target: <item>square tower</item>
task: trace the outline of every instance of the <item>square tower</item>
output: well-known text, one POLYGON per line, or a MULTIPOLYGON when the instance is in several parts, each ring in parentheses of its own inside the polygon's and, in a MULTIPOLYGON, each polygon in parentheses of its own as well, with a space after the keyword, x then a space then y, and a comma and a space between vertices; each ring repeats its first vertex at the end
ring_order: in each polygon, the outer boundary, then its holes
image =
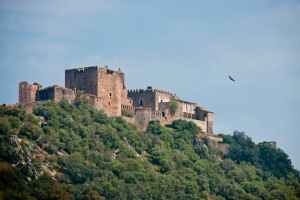
POLYGON ((76 90, 82 90, 86 94, 94 95, 102 98, 102 107, 104 111, 110 116, 117 116, 121 115, 121 107, 123 100, 123 98, 127 97, 127 90, 125 86, 124 79, 124 74, 120 69, 117 71, 111 70, 107 68, 98 67, 97 65, 92 67, 78 68, 65 70, 65 87, 76 90))
POLYGON ((28 84, 28 82, 27 81, 23 81, 19 83, 19 103, 26 103, 35 102, 37 97, 37 94, 38 90, 42 89, 42 85, 38 84, 39 83, 28 84))

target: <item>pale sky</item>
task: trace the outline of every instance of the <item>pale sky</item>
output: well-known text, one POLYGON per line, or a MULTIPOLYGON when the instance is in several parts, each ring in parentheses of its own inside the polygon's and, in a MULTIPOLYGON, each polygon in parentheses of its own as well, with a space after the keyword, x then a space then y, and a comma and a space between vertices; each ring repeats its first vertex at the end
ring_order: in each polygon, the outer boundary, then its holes
POLYGON ((115 71, 120 67, 125 74, 125 81, 128 89, 138 89, 150 86, 177 94, 181 99, 197 103, 201 106, 215 113, 214 133, 232 134, 234 130, 243 131, 257 143, 265 141, 277 141, 277 147, 282 149, 289 155, 296 169, 300 169, 300 81, 300 0, 262 0, 258 1, 248 0, 192 0, 186 1, 170 0, 136 1, 130 0, 90 0, 84 1, 70 0, 60 1, 16 0, 12 1, 0 0, 0 103, 18 103, 18 83, 26 79, 29 83, 38 82, 44 86, 59 85, 64 86, 64 70, 77 67, 96 66, 108 66, 115 71), (235 82, 229 81, 229 74, 234 78, 235 82))

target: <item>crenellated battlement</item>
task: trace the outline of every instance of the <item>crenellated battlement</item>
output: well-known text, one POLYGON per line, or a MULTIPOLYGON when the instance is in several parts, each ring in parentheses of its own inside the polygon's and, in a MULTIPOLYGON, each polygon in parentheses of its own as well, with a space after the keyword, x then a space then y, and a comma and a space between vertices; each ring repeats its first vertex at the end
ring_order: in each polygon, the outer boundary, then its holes
POLYGON ((124 109, 125 109, 129 111, 134 111, 135 109, 136 108, 132 106, 124 105, 122 103, 121 108, 124 109))
POLYGON ((156 91, 152 89, 151 90, 149 89, 134 89, 132 90, 128 90, 128 94, 135 93, 153 93, 156 91))
POLYGON ((168 92, 170 91, 166 91, 157 89, 152 89, 152 87, 149 88, 149 87, 146 89, 138 89, 128 90, 128 94, 144 93, 159 93, 169 95, 173 97, 177 96, 175 95, 177 94, 173 95, 175 94, 168 92))

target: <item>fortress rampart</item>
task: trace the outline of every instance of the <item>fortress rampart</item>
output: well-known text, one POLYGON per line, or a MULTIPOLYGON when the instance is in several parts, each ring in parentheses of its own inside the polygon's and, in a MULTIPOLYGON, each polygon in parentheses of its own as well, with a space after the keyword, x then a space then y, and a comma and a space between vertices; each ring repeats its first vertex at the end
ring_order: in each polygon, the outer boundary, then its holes
POLYGON ((40 103, 34 103, 48 100, 52 100, 58 102, 62 100, 66 100, 70 103, 74 103, 79 99, 84 98, 89 101, 96 109, 103 110, 108 116, 123 116, 128 122, 136 124, 140 130, 145 131, 151 121, 159 121, 162 125, 170 124, 176 119, 183 119, 194 122, 201 128, 203 132, 209 135, 213 135, 213 112, 206 110, 195 103, 182 100, 176 95, 164 90, 154 89, 150 86, 144 89, 127 90, 125 83, 125 75, 120 68, 117 70, 111 70, 106 67, 90 66, 90 67, 67 69, 65 71, 65 87, 58 86, 54 85, 43 89, 41 84, 35 83, 31 85, 24 81, 19 84, 19 103, 29 107, 40 103), (170 101, 176 101, 179 107, 173 115, 170 112, 170 101))

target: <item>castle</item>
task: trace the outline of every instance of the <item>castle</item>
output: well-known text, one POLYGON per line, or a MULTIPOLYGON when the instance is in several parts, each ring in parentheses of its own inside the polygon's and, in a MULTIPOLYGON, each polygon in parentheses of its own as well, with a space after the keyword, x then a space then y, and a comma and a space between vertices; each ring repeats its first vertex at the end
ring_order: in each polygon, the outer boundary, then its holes
POLYGON ((171 124, 174 119, 183 119, 188 121, 192 121, 199 126, 208 137, 213 137, 216 141, 219 137, 213 134, 213 129, 214 113, 205 109, 197 104, 188 101, 182 100, 177 96, 169 92, 154 89, 150 86, 145 89, 127 90, 125 83, 125 75, 119 68, 117 71, 109 69, 106 67, 91 66, 91 67, 69 69, 65 70, 65 87, 58 86, 56 85, 44 88, 38 83, 29 84, 25 81, 19 83, 19 103, 26 107, 30 108, 41 103, 46 100, 53 100, 57 102, 65 100, 73 104, 78 96, 80 90, 83 96, 88 99, 95 108, 103 111, 109 116, 121 116, 130 123, 136 124, 140 130, 145 131, 151 121, 159 121, 162 125, 171 124), (169 109, 172 103, 176 105, 174 110, 169 109))

